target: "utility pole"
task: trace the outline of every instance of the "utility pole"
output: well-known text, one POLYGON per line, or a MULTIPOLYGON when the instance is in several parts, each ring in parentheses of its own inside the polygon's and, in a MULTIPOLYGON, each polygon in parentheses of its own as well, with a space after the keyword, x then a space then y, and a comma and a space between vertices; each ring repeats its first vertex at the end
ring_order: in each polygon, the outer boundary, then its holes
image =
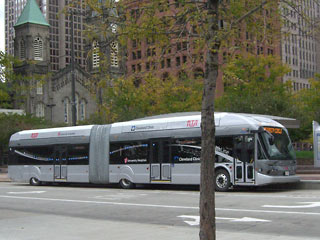
POLYGON ((71 104, 72 110, 72 126, 76 126, 77 120, 76 100, 75 97, 75 75, 74 56, 74 13, 72 9, 71 11, 71 94, 72 100, 71 104))

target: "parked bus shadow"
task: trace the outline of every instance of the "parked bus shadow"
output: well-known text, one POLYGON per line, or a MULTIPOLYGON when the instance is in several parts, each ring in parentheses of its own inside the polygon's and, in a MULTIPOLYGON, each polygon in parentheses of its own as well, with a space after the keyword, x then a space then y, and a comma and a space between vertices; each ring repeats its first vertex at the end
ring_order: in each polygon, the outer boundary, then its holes
POLYGON ((236 186, 232 187, 231 192, 259 192, 263 193, 268 192, 282 192, 293 191, 299 188, 297 183, 286 183, 284 184, 275 184, 263 186, 236 186))
MULTIPOLYGON (((284 184, 278 184, 262 186, 234 186, 230 188, 228 192, 232 193, 233 192, 262 192, 260 193, 269 192, 281 192, 292 191, 300 188, 298 186, 296 183, 288 183, 284 184)), ((144 190, 149 190, 184 191, 200 191, 200 186, 196 185, 180 185, 158 184, 137 184, 135 189, 144 190)), ((103 184, 81 183, 71 183, 42 183, 39 187, 61 187, 84 188, 94 188, 115 189, 122 189, 118 184, 103 184)), ((16 183, 17 186, 29 186, 29 184, 16 183)), ((123 189, 129 191, 132 189, 123 189)))
MULTIPOLYGON (((119 184, 103 184, 81 183, 70 183, 72 182, 60 183, 62 182, 56 183, 48 182, 46 183, 41 183, 41 185, 37 186, 32 186, 27 183, 15 183, 16 186, 21 186, 40 187, 38 188, 45 187, 57 187, 64 188, 62 187, 69 188, 94 188, 115 189, 121 189, 123 188, 121 188, 119 184)), ((135 188, 131 189, 123 189, 124 190, 128 191, 137 189, 140 190, 158 190, 187 191, 199 191, 199 186, 197 185, 178 185, 158 184, 137 184, 135 188)))

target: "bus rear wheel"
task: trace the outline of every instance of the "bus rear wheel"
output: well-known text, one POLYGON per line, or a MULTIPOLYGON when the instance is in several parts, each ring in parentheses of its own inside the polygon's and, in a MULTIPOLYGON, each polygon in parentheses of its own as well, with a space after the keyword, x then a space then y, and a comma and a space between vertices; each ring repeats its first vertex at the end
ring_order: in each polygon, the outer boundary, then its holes
POLYGON ((225 170, 223 169, 219 169, 216 171, 215 182, 215 190, 219 192, 224 192, 228 191, 229 188, 231 184, 230 179, 229 173, 225 170))
POLYGON ((122 179, 121 179, 119 183, 120 183, 121 188, 126 189, 131 189, 135 187, 135 184, 131 182, 131 181, 124 178, 122 179))
POLYGON ((34 177, 32 177, 29 182, 30 184, 30 185, 34 186, 38 186, 42 183, 39 181, 40 180, 34 177))

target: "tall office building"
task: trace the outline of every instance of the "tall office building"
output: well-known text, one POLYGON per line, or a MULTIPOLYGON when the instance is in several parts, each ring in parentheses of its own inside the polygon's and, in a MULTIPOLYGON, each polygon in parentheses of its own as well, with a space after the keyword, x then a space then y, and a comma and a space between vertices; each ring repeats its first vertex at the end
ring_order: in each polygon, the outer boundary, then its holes
MULTIPOLYGON (((168 45, 162 48, 156 45, 154 39, 144 39, 140 40, 132 39, 128 41, 127 52, 127 62, 126 60, 127 73, 134 76, 138 81, 144 74, 154 70, 157 76, 163 79, 173 76, 180 78, 189 77, 200 77, 205 75, 206 67, 205 61, 207 52, 206 47, 200 49, 197 45, 198 34, 195 26, 190 23, 184 25, 184 22, 179 28, 178 34, 175 36, 172 35, 168 45), (182 28, 183 31, 179 32, 182 28)), ((234 54, 247 55, 248 53, 259 55, 280 55, 280 34, 278 25, 274 27, 279 33, 277 36, 273 36, 273 41, 268 41, 271 34, 265 33, 271 31, 263 31, 261 39, 257 38, 254 34, 250 34, 243 23, 236 38, 229 41, 234 47, 224 47, 219 54, 219 63, 221 67, 225 63, 228 55, 234 54)), ((160 16, 174 16, 173 18, 179 16, 178 12, 184 10, 184 4, 176 0, 168 0, 163 8, 159 7, 159 11, 156 14, 160 16)), ((143 1, 131 1, 130 15, 132 19, 139 21, 141 14, 141 5, 149 0, 143 1)), ((216 97, 222 96, 224 90, 223 75, 222 68, 219 68, 216 84, 216 97)), ((265 10, 261 12, 265 21, 278 23, 273 16, 265 10)), ((219 21, 219 28, 224 28, 227 24, 223 20, 219 21)), ((206 0, 198 1, 205 4, 206 0)))
MULTIPOLYGON (((240 33, 238 39, 234 39, 233 44, 240 49, 253 54, 275 55, 281 57, 283 63, 287 64, 292 70, 283 77, 283 82, 291 81, 294 92, 311 86, 308 79, 314 77, 315 73, 320 72, 319 63, 320 59, 319 48, 319 44, 316 27, 317 20, 320 16, 320 7, 317 0, 292 0, 288 2, 280 1, 278 2, 281 12, 280 16, 277 14, 272 14, 272 10, 260 11, 265 19, 270 19, 269 23, 271 23, 274 30, 270 36, 264 35, 262 41, 252 34, 246 32, 245 25, 240 33)), ((190 63, 192 41, 192 37, 184 38, 181 41, 173 44, 162 57, 161 64, 156 65, 155 59, 159 56, 159 52, 155 47, 153 42, 143 41, 138 43, 134 40, 129 42, 128 49, 127 70, 129 74, 134 74, 138 76, 142 73, 156 68, 158 73, 163 73, 163 77, 169 74, 176 75, 181 70, 181 66, 186 63, 190 69, 191 65, 194 69, 198 68, 204 70, 204 58, 200 55, 200 60, 203 64, 198 66, 190 63)), ((168 0, 168 6, 166 11, 173 14, 179 10, 180 5, 179 1, 173 0, 168 0)), ((220 70, 217 82, 217 96, 221 95, 223 91, 222 74, 220 70)), ((132 6, 131 15, 139 15, 140 2, 132 1, 132 6)), ((270 25, 266 24, 265 32, 270 29, 270 25)), ((222 63, 223 56, 220 56, 220 62, 222 63)), ((228 50, 222 54, 227 54, 228 50)))
POLYGON ((7 54, 14 55, 14 38, 15 34, 14 29, 13 27, 20 15, 27 1, 28 0, 5 0, 5 49, 7 54))
POLYGON ((318 1, 314 0, 295 0, 296 7, 290 7, 287 5, 282 5, 281 8, 283 17, 282 34, 282 61, 288 65, 289 65, 292 71, 287 74, 284 78, 284 82, 291 80, 292 82, 294 91, 298 91, 305 88, 309 88, 310 86, 308 79, 312 78, 320 69, 316 69, 319 61, 319 43, 317 43, 316 28, 315 24, 320 15, 320 7, 318 1))
MULTIPOLYGON (((85 52, 84 48, 85 44, 85 40, 83 32, 84 28, 84 21, 85 1, 61 0, 36 0, 45 18, 50 25, 49 33, 50 39, 50 57, 49 59, 51 71, 59 71, 71 63, 71 20, 70 15, 63 14, 65 10, 72 10, 78 14, 74 14, 74 39, 75 61, 82 68, 86 68, 85 52), (78 2, 72 7, 67 7, 74 2, 78 2)), ((17 21, 27 1, 28 0, 5 0, 5 39, 6 53, 14 56, 14 41, 15 33, 13 27, 17 21)))

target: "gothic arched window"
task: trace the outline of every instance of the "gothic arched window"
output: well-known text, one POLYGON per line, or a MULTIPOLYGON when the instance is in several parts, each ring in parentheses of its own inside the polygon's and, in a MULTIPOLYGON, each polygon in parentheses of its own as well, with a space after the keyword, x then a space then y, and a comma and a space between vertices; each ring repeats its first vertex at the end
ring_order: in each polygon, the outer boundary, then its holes
POLYGON ((119 67, 118 58, 118 43, 115 41, 110 44, 110 65, 113 67, 119 67))
POLYGON ((80 113, 79 120, 81 121, 85 120, 86 110, 86 101, 87 100, 83 99, 80 101, 79 108, 80 106, 79 112, 80 110, 79 115, 80 113))
POLYGON ((69 100, 66 96, 66 99, 65 97, 63 101, 64 115, 64 122, 67 123, 69 122, 69 100))
POLYGON ((42 95, 43 93, 43 83, 41 81, 37 81, 37 85, 36 83, 37 87, 37 93, 38 95, 42 95))
POLYGON ((36 108, 36 116, 39 117, 44 117, 45 115, 45 108, 44 104, 40 102, 41 103, 37 103, 36 108))
POLYGON ((78 122, 80 119, 79 114, 80 116, 79 111, 80 113, 79 109, 80 111, 79 106, 79 94, 76 93, 75 96, 75 100, 76 114, 76 118, 78 122))
POLYGON ((34 50, 34 60, 43 60, 43 42, 41 38, 40 37, 36 37, 34 40, 33 44, 34 50))
POLYGON ((99 46, 99 45, 97 41, 94 41, 92 45, 93 50, 92 51, 92 67, 94 68, 98 68, 100 65, 100 58, 99 51, 100 53, 99 46))
POLYGON ((22 60, 26 58, 26 55, 25 44, 24 40, 21 40, 20 43, 19 56, 21 60, 22 58, 22 60))

